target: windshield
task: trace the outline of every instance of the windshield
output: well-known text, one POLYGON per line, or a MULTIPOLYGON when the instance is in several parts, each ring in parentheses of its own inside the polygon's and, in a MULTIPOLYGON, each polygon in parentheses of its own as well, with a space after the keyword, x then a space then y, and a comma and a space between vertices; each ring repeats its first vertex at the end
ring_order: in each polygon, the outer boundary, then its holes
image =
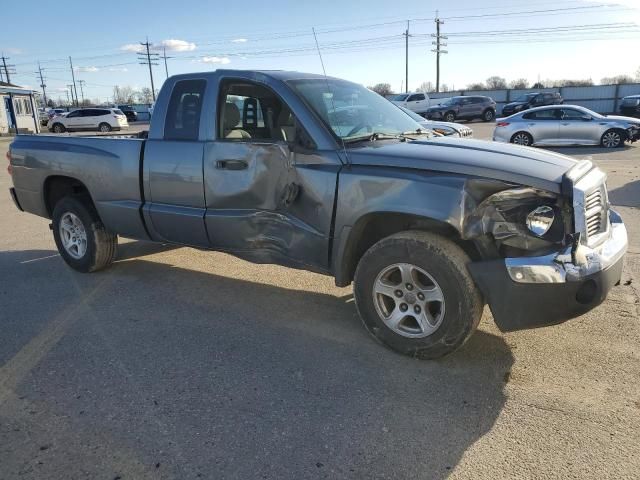
POLYGON ((307 79, 303 80, 293 80, 288 82, 294 89, 319 116, 335 135, 344 140, 361 137, 370 136, 374 134, 397 135, 421 129, 420 125, 383 97, 357 84, 337 79, 307 79))
POLYGON ((529 93, 531 94, 526 94, 522 95, 514 100, 517 102, 527 102, 538 95, 537 93, 529 93))
POLYGON ((426 121, 424 120, 426 119, 413 111, 401 106, 398 106, 399 110, 400 109, 418 123, 426 121))
POLYGON ((403 101, 407 99, 409 95, 405 94, 399 94, 390 98, 390 100, 395 101, 403 101))

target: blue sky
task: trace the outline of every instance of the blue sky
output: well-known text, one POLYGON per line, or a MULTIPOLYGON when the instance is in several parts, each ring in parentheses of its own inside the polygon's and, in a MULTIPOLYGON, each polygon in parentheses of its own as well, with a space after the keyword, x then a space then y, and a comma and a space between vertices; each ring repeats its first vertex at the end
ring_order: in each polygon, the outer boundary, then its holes
MULTIPOLYGON (((640 0, 529 0, 459 0, 455 2, 410 2, 404 5, 378 0, 352 2, 327 0, 321 2, 248 0, 224 3, 183 0, 179 2, 158 0, 153 2, 113 1, 108 3, 69 1, 54 5, 49 2, 6 2, 3 6, 3 24, 0 28, 0 49, 17 68, 12 82, 38 88, 35 72, 40 59, 45 74, 49 96, 65 98, 64 87, 72 81, 67 56, 73 57, 77 78, 85 80, 85 96, 106 101, 116 84, 138 88, 150 85, 147 67, 138 64, 134 47, 147 36, 153 44, 166 46, 170 74, 226 68, 253 69, 290 69, 313 72, 322 72, 310 28, 315 26, 328 74, 368 85, 387 81, 397 91, 404 79, 405 58, 403 32, 410 18, 409 87, 413 90, 425 81, 435 81, 435 57, 430 53, 436 5, 445 21, 441 31, 449 36, 447 50, 441 61, 441 82, 459 88, 494 75, 515 79, 591 78, 597 82, 604 76, 635 73, 640 66, 640 0)), ((157 89, 165 78, 163 62, 153 69, 157 89)))

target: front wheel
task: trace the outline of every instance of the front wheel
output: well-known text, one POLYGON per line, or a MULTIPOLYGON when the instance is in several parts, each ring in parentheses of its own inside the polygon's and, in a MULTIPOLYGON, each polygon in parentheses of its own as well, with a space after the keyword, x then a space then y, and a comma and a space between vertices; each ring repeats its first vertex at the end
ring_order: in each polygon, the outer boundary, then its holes
POLYGON ((619 130, 608 130, 602 135, 601 140, 601 146, 608 148, 612 148, 623 147, 625 139, 619 130))
POLYGON ((354 292, 357 308, 366 329, 380 342, 399 353, 425 359, 434 359, 452 352, 464 344, 476 328, 482 315, 483 305, 482 298, 469 273, 466 266, 470 259, 459 246, 443 237, 422 231, 406 231, 385 238, 370 248, 361 259, 356 270, 354 285, 354 292))
POLYGON ((455 113, 453 112, 447 112, 444 117, 444 120, 447 122, 454 122, 455 120, 455 113))
POLYGON ((102 132, 109 132, 113 129, 112 128, 108 123, 101 123, 99 126, 99 131, 102 132))
POLYGON ((55 205, 52 217, 54 239, 60 254, 67 264, 76 270, 85 273, 96 271, 104 268, 114 261, 117 251, 117 236, 106 230, 89 198, 82 196, 66 196, 55 205))
POLYGON ((64 125, 63 125, 59 123, 55 123, 53 126, 53 132, 56 133, 64 133, 66 129, 65 129, 64 125))

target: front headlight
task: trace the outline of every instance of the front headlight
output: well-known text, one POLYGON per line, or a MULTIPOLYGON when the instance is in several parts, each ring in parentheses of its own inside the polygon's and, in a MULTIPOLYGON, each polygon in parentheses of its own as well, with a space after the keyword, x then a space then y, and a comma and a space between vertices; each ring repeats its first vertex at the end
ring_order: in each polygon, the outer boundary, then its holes
POLYGON ((549 230, 554 222, 555 216, 554 210, 549 206, 540 206, 531 211, 527 216, 526 220, 526 224, 529 230, 538 237, 545 235, 549 230))

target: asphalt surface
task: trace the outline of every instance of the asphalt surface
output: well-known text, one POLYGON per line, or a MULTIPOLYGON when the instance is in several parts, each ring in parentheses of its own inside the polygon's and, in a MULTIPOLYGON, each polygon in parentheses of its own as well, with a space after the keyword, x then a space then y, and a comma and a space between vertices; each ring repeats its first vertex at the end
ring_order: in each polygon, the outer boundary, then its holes
MULTIPOLYGON (((610 198, 627 223, 631 239, 621 286, 614 289, 605 303, 583 317, 554 327, 508 334, 499 333, 487 308, 478 331, 460 351, 440 361, 416 361, 388 351, 369 338, 357 318, 350 288, 336 288, 331 278, 274 266, 250 264, 224 254, 123 240, 118 263, 102 273, 84 275, 74 272, 58 257, 47 220, 16 211, 7 193, 0 196, 0 479, 224 479, 379 478, 402 479, 458 478, 479 479, 524 478, 638 478, 640 470, 640 145, 614 151, 591 148, 557 149, 575 157, 592 159, 609 173, 610 198)), ((476 138, 489 137, 490 125, 473 123, 476 138)), ((6 192, 11 180, 1 167, 0 192, 6 192)), ((0 141, 2 162, 8 143, 0 141)))

